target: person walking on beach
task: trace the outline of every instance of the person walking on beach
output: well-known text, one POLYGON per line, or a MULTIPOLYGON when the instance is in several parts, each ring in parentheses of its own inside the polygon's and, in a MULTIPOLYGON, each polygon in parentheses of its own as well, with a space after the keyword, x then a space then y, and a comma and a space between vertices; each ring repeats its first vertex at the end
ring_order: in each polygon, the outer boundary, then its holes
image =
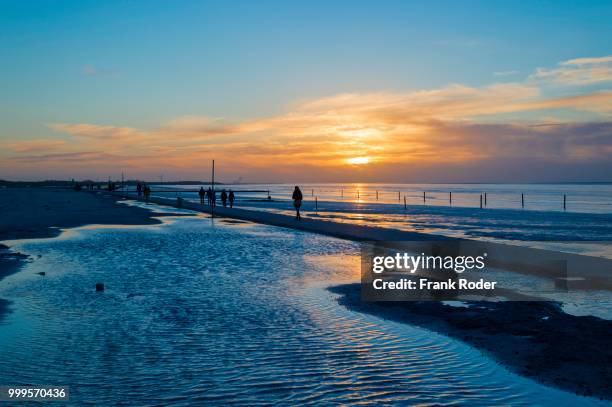
POLYGON ((230 208, 233 208, 233 204, 235 199, 235 196, 233 190, 230 189, 229 194, 229 200, 230 208))
POLYGON ((198 193, 200 200, 200 202, 203 206, 204 202, 204 198, 206 194, 202 186, 198 192, 198 193))
POLYGON ((228 197, 227 192, 223 189, 221 194, 221 198, 223 206, 226 207, 227 207, 227 201, 228 197))
POLYGON ((295 185, 295 188, 293 194, 292 193, 293 204, 296 210, 296 220, 301 220, 300 209, 302 203, 303 197, 302 193, 299 187, 295 185))

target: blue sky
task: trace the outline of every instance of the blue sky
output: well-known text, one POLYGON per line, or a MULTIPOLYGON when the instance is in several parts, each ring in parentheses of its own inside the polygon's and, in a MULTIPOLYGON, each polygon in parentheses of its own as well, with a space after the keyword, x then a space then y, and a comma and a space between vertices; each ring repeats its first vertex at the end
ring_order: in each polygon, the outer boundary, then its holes
MULTIPOLYGON (((0 137, 13 140, 59 137, 48 123, 85 123, 153 130, 180 117, 210 117, 235 122, 285 114, 301 103, 344 93, 408 92, 426 89, 440 89, 456 83, 477 89, 495 83, 524 82, 538 67, 553 69, 560 62, 583 57, 603 57, 612 54, 612 2, 514 1, 310 1, 306 2, 256 1, 1 1, 0 26, 0 137)), ((574 90, 540 87, 549 95, 573 94, 574 90)))

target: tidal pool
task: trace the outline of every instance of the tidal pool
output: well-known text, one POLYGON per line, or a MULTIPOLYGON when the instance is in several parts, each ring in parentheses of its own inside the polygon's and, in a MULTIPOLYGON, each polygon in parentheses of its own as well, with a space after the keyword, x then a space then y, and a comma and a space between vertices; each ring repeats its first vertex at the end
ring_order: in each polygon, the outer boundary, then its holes
POLYGON ((587 405, 599 402, 538 384, 507 371, 472 347, 421 328, 391 322, 344 309, 325 287, 359 280, 359 248, 358 244, 313 234, 248 223, 233 223, 202 217, 170 219, 162 225, 141 227, 87 227, 65 232, 59 238, 22 241, 12 247, 32 257, 21 272, 0 281, 0 297, 12 301, 12 311, 0 323, 0 385, 69 385, 71 405, 145 404, 182 405, 209 403, 228 404, 360 404, 519 405, 587 405), (105 292, 95 292, 96 281, 105 283, 105 292))

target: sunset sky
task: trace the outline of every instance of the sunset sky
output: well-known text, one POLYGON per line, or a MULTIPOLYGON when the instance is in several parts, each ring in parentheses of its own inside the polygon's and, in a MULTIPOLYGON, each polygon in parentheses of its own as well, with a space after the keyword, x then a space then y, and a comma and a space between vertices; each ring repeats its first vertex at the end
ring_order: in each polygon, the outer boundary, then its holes
POLYGON ((119 177, 123 170, 128 178, 208 180, 210 160, 216 159, 221 181, 273 182, 441 182, 612 181, 612 2, 513 1, 309 1, 305 2, 275 1, 0 1, 0 179, 20 180, 119 177))

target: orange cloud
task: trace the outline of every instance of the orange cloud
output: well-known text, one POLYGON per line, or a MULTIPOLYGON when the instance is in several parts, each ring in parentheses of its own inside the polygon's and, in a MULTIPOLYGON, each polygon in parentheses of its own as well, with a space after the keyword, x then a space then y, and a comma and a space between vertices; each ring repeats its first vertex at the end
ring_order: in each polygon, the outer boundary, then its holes
POLYGON ((612 57, 575 59, 561 63, 557 68, 545 72, 541 70, 525 82, 494 84, 480 88, 456 84, 437 89, 397 93, 346 93, 304 102, 282 115, 233 123, 214 118, 189 116, 178 118, 151 130, 108 125, 56 123, 48 125, 62 138, 21 141, 12 140, 2 145, 6 164, 23 170, 35 165, 77 171, 85 176, 90 172, 106 172, 120 168, 143 174, 158 173, 162 169, 179 174, 199 174, 207 171, 210 159, 217 158, 233 177, 250 175, 266 180, 263 175, 272 172, 280 178, 302 173, 305 168, 314 179, 365 170, 384 175, 387 169, 408 163, 412 166, 471 166, 475 163, 501 159, 534 159, 552 162, 587 162, 591 160, 610 161, 612 140, 612 90, 584 91, 565 96, 548 97, 533 78, 573 80, 573 84, 604 77, 600 70, 612 61, 612 57), (571 112, 573 118, 585 111, 599 118, 595 123, 561 120, 561 125, 547 126, 549 110, 571 112), (531 113, 530 120, 495 123, 495 118, 507 113, 522 114, 531 113), (540 111, 546 112, 539 120, 532 118, 540 111))

